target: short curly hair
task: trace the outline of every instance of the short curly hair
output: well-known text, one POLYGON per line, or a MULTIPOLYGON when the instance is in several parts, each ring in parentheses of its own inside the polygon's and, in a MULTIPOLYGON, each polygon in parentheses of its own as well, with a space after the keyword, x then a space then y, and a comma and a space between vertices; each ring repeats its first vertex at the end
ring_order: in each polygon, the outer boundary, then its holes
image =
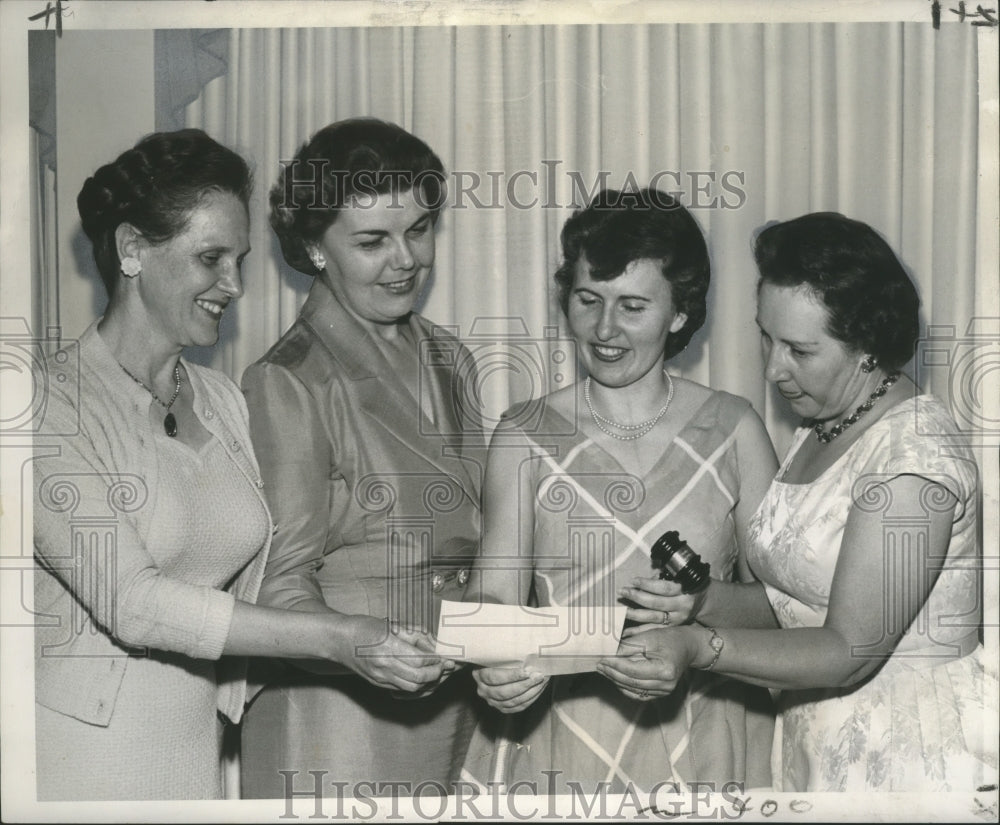
POLYGON ((896 371, 912 358, 919 331, 919 296, 913 283, 887 242, 871 226, 836 213, 809 213, 793 220, 767 226, 759 232, 754 243, 754 254, 760 275, 758 286, 765 283, 785 287, 807 286, 821 299, 828 315, 827 330, 830 335, 855 351, 873 355, 885 370, 896 371))
POLYGON ((597 280, 610 280, 622 274, 632 261, 650 259, 659 262, 662 275, 668 281, 676 311, 686 315, 685 324, 680 330, 669 334, 665 346, 665 358, 670 358, 683 350, 706 319, 706 301, 710 280, 710 260, 705 239, 695 219, 674 197, 659 190, 646 188, 623 191, 610 189, 599 192, 585 209, 577 210, 564 226, 561 235, 563 261, 554 276, 563 313, 567 312, 577 262, 584 256, 590 266, 590 276, 597 280))
POLYGON ((184 129, 179 131, 154 133, 145 137, 115 160, 101 167, 84 184, 76 200, 83 230, 92 243, 94 259, 109 296, 113 295, 120 276, 120 261, 117 250, 116 229, 123 223, 130 224, 152 243, 164 243, 184 231, 192 212, 208 192, 221 191, 233 194, 248 208, 253 182, 249 167, 241 156, 220 144, 199 129, 184 129))
POLYGON ((270 223, 277 236, 286 262, 295 269, 312 276, 319 274, 308 253, 308 246, 318 241, 337 218, 341 209, 353 198, 414 191, 419 194, 418 203, 429 211, 435 223, 447 197, 442 161, 426 143, 397 125, 374 118, 365 117, 338 121, 319 130, 301 147, 291 162, 283 162, 278 180, 270 192, 270 223))

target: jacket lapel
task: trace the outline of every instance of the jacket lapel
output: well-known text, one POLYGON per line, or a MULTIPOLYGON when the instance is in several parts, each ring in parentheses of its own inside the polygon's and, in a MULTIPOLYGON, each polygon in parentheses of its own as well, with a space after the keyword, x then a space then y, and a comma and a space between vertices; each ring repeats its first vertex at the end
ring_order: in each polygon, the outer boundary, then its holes
POLYGON ((429 366, 421 366, 420 387, 428 396, 438 424, 433 423, 421 410, 421 406, 399 382, 386 359, 365 330, 340 304, 325 283, 317 278, 302 309, 301 316, 342 367, 363 413, 390 437, 398 449, 406 449, 433 465, 441 472, 454 477, 478 506, 477 489, 463 461, 451 454, 462 442, 462 431, 450 400, 452 368, 434 357, 435 342, 429 339, 430 324, 412 315, 410 323, 420 353, 431 352, 429 366))

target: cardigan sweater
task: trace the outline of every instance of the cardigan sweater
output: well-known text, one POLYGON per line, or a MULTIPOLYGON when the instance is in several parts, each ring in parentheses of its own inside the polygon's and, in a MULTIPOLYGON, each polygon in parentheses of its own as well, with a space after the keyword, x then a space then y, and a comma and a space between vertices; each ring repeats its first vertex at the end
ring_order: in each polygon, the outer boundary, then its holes
MULTIPOLYGON (((98 333, 96 321, 79 340, 50 355, 36 384, 42 387, 42 408, 36 418, 33 475, 34 505, 35 613, 47 617, 36 625, 35 676, 37 703, 94 725, 109 725, 130 654, 143 647, 173 651, 201 659, 220 660, 229 631, 236 599, 256 601, 273 529, 262 548, 224 590, 180 581, 159 569, 145 546, 160 473, 149 411, 150 393, 126 375, 98 333)), ((220 372, 182 361, 195 395, 195 413, 211 435, 219 439, 266 509, 259 471, 250 443, 245 402, 237 386, 220 372)), ((245 698, 245 659, 230 656, 218 664, 219 710, 232 721, 240 720, 245 698)))

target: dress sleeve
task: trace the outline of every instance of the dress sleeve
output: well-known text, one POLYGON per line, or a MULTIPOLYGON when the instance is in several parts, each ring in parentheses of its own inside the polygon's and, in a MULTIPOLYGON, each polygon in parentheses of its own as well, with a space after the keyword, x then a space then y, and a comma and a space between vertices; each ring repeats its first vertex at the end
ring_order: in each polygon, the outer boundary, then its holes
POLYGON ((132 513, 153 505, 156 490, 149 490, 141 476, 120 472, 109 464, 108 451, 96 447, 94 435, 79 425, 79 408, 51 392, 45 418, 48 431, 75 435, 38 435, 35 440, 35 460, 33 466, 34 518, 34 552, 37 563, 60 581, 103 631, 124 645, 175 651, 195 658, 219 659, 228 635, 235 602, 234 596, 215 588, 184 582, 161 570, 148 550, 132 513), (115 521, 114 534, 103 541, 78 541, 75 532, 86 520, 85 512, 95 508, 120 514, 115 521))
POLYGON ((327 543, 332 502, 332 450, 320 405, 308 387, 285 367, 268 363, 252 365, 243 376, 243 388, 250 416, 250 433, 264 483, 264 489, 275 526, 275 531, 258 600, 260 604, 285 608, 309 609, 326 603, 315 573, 322 564, 327 543))
POLYGON ((943 406, 933 398, 919 396, 912 407, 905 408, 883 421, 879 441, 872 447, 866 471, 883 478, 902 475, 918 476, 943 487, 954 495, 958 501, 956 519, 961 518, 970 499, 974 497, 978 482, 978 470, 974 457, 960 442, 958 428, 943 406))

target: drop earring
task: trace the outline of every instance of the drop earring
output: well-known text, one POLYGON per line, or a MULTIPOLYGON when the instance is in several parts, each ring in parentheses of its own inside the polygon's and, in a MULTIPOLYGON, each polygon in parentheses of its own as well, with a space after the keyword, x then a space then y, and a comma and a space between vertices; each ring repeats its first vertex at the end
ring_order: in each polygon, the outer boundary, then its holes
POLYGON ((876 369, 878 362, 874 356, 868 354, 860 366, 863 373, 871 373, 876 369))

